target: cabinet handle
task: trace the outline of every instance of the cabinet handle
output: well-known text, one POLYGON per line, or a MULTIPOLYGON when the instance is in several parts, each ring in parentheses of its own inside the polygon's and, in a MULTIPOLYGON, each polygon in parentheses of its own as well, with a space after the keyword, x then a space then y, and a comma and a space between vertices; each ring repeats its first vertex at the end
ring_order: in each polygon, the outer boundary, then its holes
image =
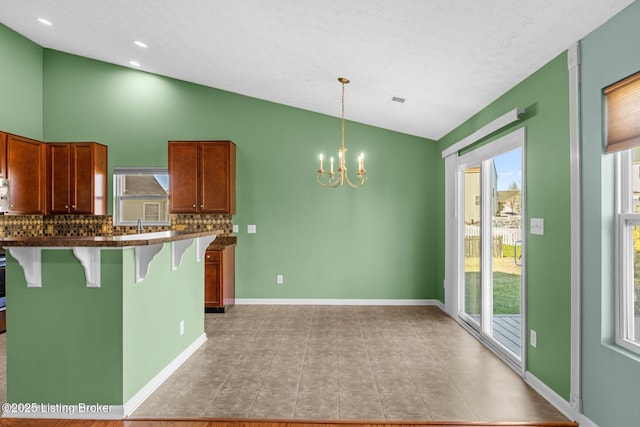
POLYGON ((204 208, 204 205, 202 204, 201 203, 200 208, 204 208))
POLYGON ((191 206, 194 208, 197 206, 195 204, 191 206))
POLYGON ((74 209, 77 207, 74 205, 72 205, 72 208, 74 209))
POLYGON ((70 208, 66 205, 65 208, 66 209, 70 208))

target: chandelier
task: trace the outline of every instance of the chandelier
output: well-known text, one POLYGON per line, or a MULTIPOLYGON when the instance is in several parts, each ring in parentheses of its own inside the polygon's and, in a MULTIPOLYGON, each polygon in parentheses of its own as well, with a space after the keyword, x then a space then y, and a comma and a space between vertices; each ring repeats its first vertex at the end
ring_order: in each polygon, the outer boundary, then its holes
POLYGON ((344 140, 344 101, 345 85, 350 82, 347 78, 339 77, 338 80, 342 85, 342 114, 341 123, 342 127, 341 138, 341 147, 338 154, 338 162, 337 177, 334 171, 334 157, 330 157, 330 170, 328 174, 328 180, 325 176, 325 172, 323 168, 323 162, 324 156, 320 153, 320 166, 316 176, 316 180, 318 184, 324 187, 336 188, 338 186, 342 186, 345 182, 351 187, 359 187, 365 184, 367 178, 366 171, 364 167, 364 154, 362 153, 357 157, 358 163, 357 182, 353 183, 349 178, 347 174, 347 169, 345 165, 346 150, 344 140))

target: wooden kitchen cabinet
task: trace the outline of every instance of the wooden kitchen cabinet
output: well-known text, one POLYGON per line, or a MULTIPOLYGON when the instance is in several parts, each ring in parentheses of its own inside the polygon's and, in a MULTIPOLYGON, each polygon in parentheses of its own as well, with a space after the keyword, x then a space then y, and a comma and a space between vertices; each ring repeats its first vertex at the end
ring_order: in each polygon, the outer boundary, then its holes
POLYGON ((230 245, 220 249, 207 249, 205 253, 205 281, 204 285, 205 305, 205 312, 224 312, 235 304, 235 245, 230 245))
POLYGON ((107 164, 108 150, 106 146, 93 142, 83 142, 81 143, 55 143, 47 144, 47 182, 48 186, 47 199, 48 213, 55 214, 83 214, 106 215, 107 211, 106 201, 107 183, 107 164))
POLYGON ((6 170, 6 176, 10 181, 9 187, 10 195, 10 205, 9 214, 46 214, 46 145, 39 141, 10 134, 6 134, 6 163, 3 159, 0 164, 4 162, 6 170))
POLYGON ((7 133, 3 132, 0 132, 0 178, 7 178, 7 133))
POLYGON ((168 141, 168 170, 170 178, 170 213, 209 213, 234 214, 236 202, 235 198, 236 188, 236 145, 231 141, 168 141))

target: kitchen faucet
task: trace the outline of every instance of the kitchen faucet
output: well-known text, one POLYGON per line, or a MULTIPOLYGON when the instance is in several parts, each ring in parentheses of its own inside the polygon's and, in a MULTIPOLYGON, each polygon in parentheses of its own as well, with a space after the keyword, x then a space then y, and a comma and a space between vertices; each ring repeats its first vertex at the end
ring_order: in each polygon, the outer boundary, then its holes
POLYGON ((142 225, 142 221, 140 217, 137 221, 137 230, 138 234, 142 233, 143 229, 144 231, 144 226, 142 225))

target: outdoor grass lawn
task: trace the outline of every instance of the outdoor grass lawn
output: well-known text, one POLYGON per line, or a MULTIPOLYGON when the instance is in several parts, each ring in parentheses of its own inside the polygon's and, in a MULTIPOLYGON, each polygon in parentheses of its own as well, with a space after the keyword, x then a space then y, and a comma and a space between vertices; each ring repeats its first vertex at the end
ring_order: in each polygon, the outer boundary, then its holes
MULTIPOLYGON (((513 259, 506 257, 494 258, 493 287, 493 314, 520 314, 520 304, 521 296, 520 289, 521 279, 517 269, 512 267, 513 259)), ((480 314, 480 281, 479 258, 467 258, 465 265, 465 312, 468 314, 480 314), (473 261, 477 259, 477 263, 473 261)))

